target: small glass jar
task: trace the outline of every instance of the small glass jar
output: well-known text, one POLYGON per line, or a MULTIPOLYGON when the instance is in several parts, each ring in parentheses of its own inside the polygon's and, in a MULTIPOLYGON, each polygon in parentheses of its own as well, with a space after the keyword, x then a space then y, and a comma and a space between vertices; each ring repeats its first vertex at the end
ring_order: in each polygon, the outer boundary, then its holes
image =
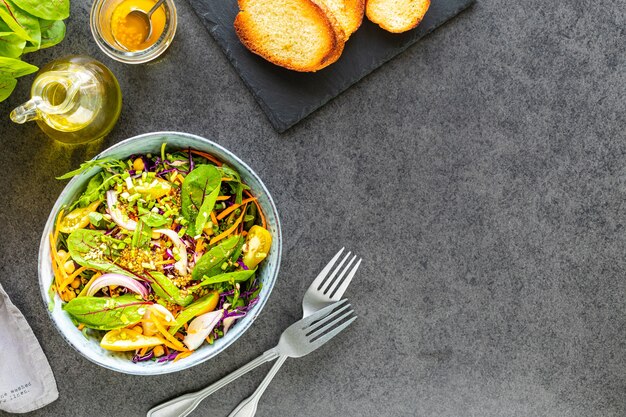
POLYGON ((132 64, 141 64, 155 59, 163 53, 167 49, 174 38, 177 26, 177 11, 173 0, 166 0, 164 4, 166 18, 163 32, 156 42, 145 49, 134 51, 125 50, 115 39, 112 32, 112 19, 114 10, 126 0, 95 0, 91 10, 90 21, 90 25, 93 36, 97 44, 104 53, 115 60, 125 63, 132 64))

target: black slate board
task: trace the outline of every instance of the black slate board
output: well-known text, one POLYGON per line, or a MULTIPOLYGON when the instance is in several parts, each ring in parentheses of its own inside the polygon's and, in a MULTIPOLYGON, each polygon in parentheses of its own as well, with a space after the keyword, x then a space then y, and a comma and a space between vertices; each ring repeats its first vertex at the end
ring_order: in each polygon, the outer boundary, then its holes
POLYGON ((259 103, 276 130, 283 132, 335 97, 375 69, 406 49, 418 40, 472 4, 476 0, 431 0, 431 6, 420 25, 411 31, 401 34, 391 34, 368 21, 366 17, 357 32, 352 35, 346 45, 341 57, 337 62, 322 70, 315 73, 300 73, 284 69, 268 62, 247 50, 240 42, 236 35, 233 25, 238 9, 237 0, 188 0, 212 35, 224 51, 234 67, 259 103))

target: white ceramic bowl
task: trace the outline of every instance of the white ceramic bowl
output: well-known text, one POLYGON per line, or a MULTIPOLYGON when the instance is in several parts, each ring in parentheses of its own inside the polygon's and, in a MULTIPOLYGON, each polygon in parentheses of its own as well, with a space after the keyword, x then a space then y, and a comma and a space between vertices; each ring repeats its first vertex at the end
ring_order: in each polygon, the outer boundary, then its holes
MULTIPOLYGON (((269 230, 273 238, 272 246, 268 257, 261 266, 258 276, 263 285, 259 301, 244 318, 240 319, 223 338, 219 339, 212 345, 205 344, 188 357, 175 362, 158 363, 151 361, 133 363, 130 359, 131 355, 108 351, 100 347, 99 341, 94 338, 88 339, 74 326, 68 314, 61 309, 62 302, 59 296, 55 295, 53 308, 49 310, 49 314, 56 327, 69 344, 89 360, 106 368, 123 373, 139 375, 156 375, 174 372, 189 368, 216 356, 234 342, 249 328, 264 306, 272 290, 279 270, 282 248, 282 238, 278 214, 274 203, 264 184, 251 168, 232 153, 219 145, 206 139, 190 134, 175 132, 158 132, 137 136, 118 143, 99 154, 95 159, 111 156, 122 159, 134 154, 159 153, 162 142, 167 142, 167 149, 183 149, 190 148, 210 153, 239 172, 243 180, 251 189, 252 194, 256 196, 266 218, 269 230)), ((48 291, 54 279, 50 257, 49 235, 53 228, 55 217, 61 207, 74 201, 85 188, 89 179, 98 172, 98 167, 70 180, 57 200, 45 226, 40 246, 38 267, 40 288, 44 302, 48 305, 50 299, 48 291)))

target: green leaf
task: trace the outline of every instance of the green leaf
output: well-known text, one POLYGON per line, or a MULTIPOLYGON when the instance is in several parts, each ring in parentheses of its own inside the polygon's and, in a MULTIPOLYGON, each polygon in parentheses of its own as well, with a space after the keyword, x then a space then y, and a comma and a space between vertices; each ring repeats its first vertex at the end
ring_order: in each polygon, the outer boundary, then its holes
POLYGON ((23 52, 26 45, 26 41, 14 34, 10 34, 12 35, 0 37, 0 56, 12 58, 17 58, 21 56, 23 52))
POLYGON ((151 239, 152 231, 150 227, 146 225, 142 220, 137 221, 137 226, 133 234, 131 242, 131 248, 140 248, 145 246, 149 244, 151 239))
POLYGON ((3 77, 0 73, 0 102, 8 98, 15 88, 17 83, 17 79, 9 77, 3 77))
POLYGON ((153 228, 159 228, 166 225, 172 220, 158 213, 149 212, 138 217, 147 225, 153 228))
POLYGON ((25 40, 30 41, 38 48, 41 43, 41 30, 39 24, 39 20, 35 17, 24 11, 18 7, 10 0, 0 0, 0 19, 4 21, 18 36, 25 40))
POLYGON ((198 284, 189 289, 195 289, 203 286, 210 285, 227 282, 233 284, 236 282, 243 282, 248 280, 252 276, 253 276, 256 270, 247 270, 231 272, 221 274, 210 277, 206 277, 198 284))
POLYGON ((77 297, 72 300, 63 307, 73 318, 87 327, 100 330, 111 330, 129 326, 138 323, 143 317, 147 307, 151 302, 143 301, 139 296, 128 294, 116 298, 102 297, 77 297))
POLYGON ((93 268, 104 272, 117 273, 136 278, 136 275, 122 268, 115 263, 118 253, 113 249, 113 245, 109 238, 102 231, 86 229, 80 229, 71 233, 67 239, 67 245, 69 253, 73 260, 82 266, 93 268))
POLYGON ((56 178, 57 180, 68 179, 88 171, 93 168, 97 167, 101 168, 106 171, 111 171, 118 168, 123 172, 126 168, 123 162, 110 157, 99 159, 91 160, 81 164, 79 168, 56 178))
POLYGON ((5 57, 0 57, 0 77, 12 78, 16 78, 36 72, 38 69, 36 66, 26 63, 17 59, 5 57))
POLYGON ((151 285, 156 295, 161 298, 170 303, 174 303, 182 306, 186 306, 193 301, 193 295, 190 294, 183 296, 181 292, 169 278, 160 272, 152 271, 147 274, 152 278, 153 281, 151 285))
POLYGON ((218 168, 222 174, 222 177, 230 179, 225 181, 230 187, 232 192, 235 196, 235 203, 240 204, 243 198, 243 189, 250 189, 241 180, 240 174, 235 170, 228 166, 224 165, 218 168))
POLYGON ((200 298, 196 301, 189 305, 176 316, 176 324, 171 326, 169 329, 169 334, 174 334, 186 323, 198 315, 203 313, 207 311, 207 307, 216 302, 214 297, 219 297, 219 295, 216 291, 209 294, 200 298))
POLYGON ((221 173, 214 165, 199 165, 186 176, 181 189, 181 196, 182 214, 189 223, 188 234, 192 236, 198 236, 204 227, 215 204, 221 184, 221 173))
POLYGON ((198 280, 205 276, 210 277, 214 275, 220 274, 224 271, 221 268, 222 264, 227 260, 237 247, 240 240, 239 234, 225 239, 216 246, 212 248, 201 257, 197 262, 192 272, 192 279, 198 280))
POLYGON ((40 20, 41 38, 41 42, 40 49, 48 48, 56 45, 61 42, 64 38, 66 33, 66 26, 64 22, 60 20, 40 20))
POLYGON ((69 0, 12 0, 18 7, 34 16, 48 20, 60 20, 67 19, 70 14, 70 4, 69 0))

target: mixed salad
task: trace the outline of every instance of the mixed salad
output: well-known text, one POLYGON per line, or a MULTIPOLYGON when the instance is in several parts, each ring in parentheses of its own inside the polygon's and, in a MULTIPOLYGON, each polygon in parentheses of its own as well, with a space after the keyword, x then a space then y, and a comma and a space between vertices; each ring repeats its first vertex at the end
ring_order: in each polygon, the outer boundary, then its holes
POLYGON ((131 352, 133 362, 153 360, 160 362, 183 359, 205 343, 211 344, 223 335, 258 302, 261 284, 255 277, 258 266, 267 256, 272 240, 259 204, 237 172, 209 154, 191 149, 168 152, 164 143, 159 155, 134 155, 125 161, 108 158, 83 163, 79 169, 59 178, 66 179, 99 166, 102 170, 90 179, 85 190, 74 203, 58 212, 54 230, 50 235, 52 266, 54 274, 51 295, 58 294, 64 303, 63 308, 87 337, 97 337, 104 350, 131 352))

